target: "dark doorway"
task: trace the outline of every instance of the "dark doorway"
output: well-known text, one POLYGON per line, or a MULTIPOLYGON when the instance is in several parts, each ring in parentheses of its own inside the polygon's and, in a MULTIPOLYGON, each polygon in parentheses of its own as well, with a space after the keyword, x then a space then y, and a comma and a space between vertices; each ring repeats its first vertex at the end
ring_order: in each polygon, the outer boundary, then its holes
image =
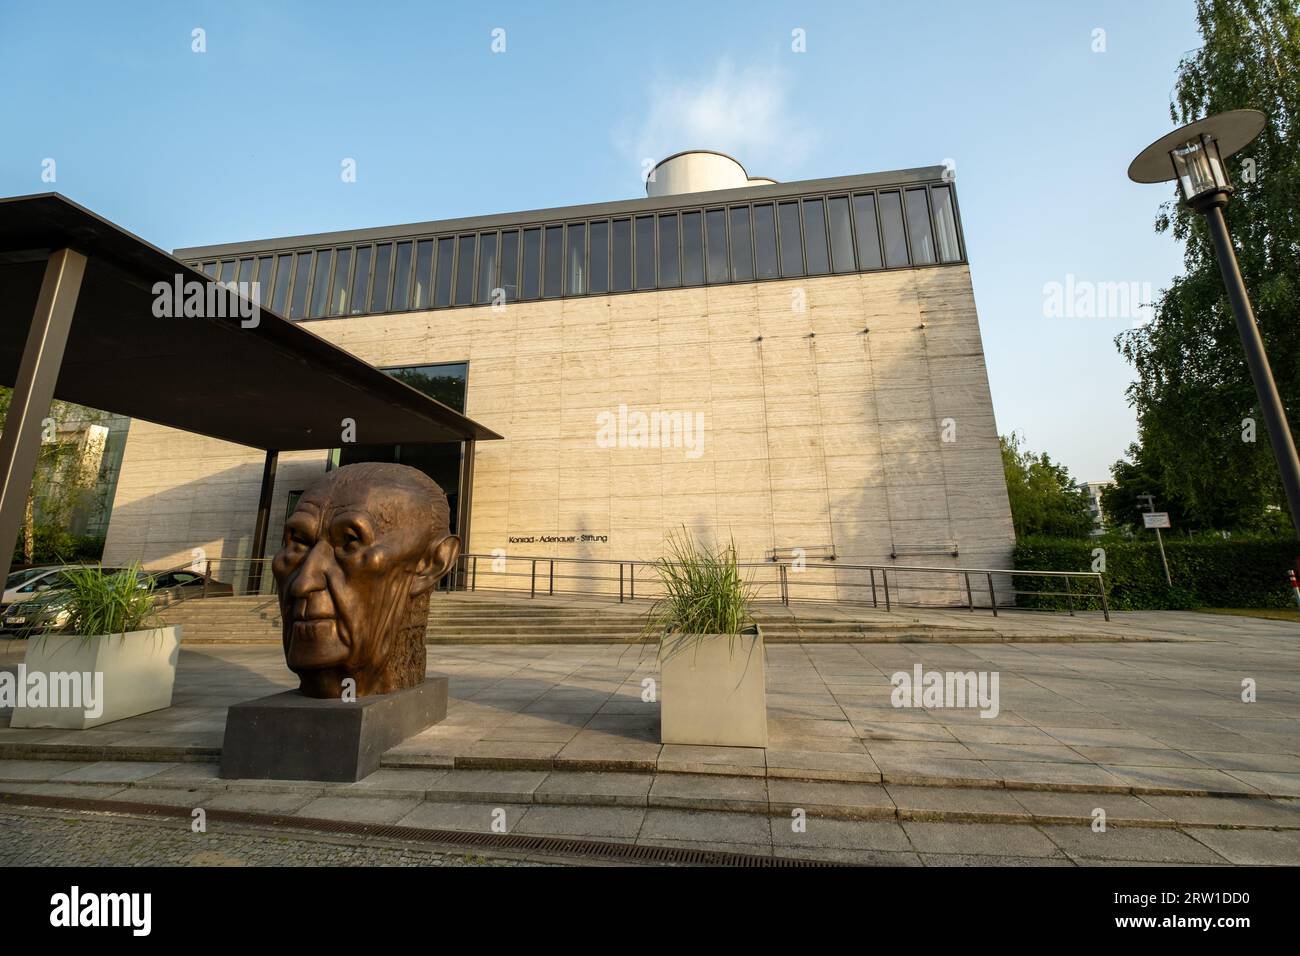
MULTIPOLYGON (((417 468, 434 480, 446 493, 450 508, 451 533, 459 534, 461 489, 463 461, 463 442, 442 442, 441 443, 353 444, 334 450, 331 455, 331 467, 361 462, 394 462, 417 468)), ((463 412, 465 405, 468 363, 445 363, 383 369, 389 374, 458 412, 463 412)), ((358 421, 358 437, 364 438, 364 423, 358 421)))

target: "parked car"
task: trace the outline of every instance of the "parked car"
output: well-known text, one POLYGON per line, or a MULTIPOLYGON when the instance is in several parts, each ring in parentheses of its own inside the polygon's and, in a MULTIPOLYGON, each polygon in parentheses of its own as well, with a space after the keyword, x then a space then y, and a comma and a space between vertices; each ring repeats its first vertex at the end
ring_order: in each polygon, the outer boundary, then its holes
MULTIPOLYGON (((86 567, 90 565, 50 565, 14 572, 6 579, 4 595, 0 600, 0 613, 4 612, 12 604, 28 600, 40 594, 65 589, 66 583, 60 572, 69 567, 86 567)), ((122 570, 118 568, 105 568, 109 573, 122 570)))
POLYGON ((21 636, 29 634, 60 630, 67 626, 70 613, 68 607, 70 597, 66 591, 54 591, 44 593, 16 603, 5 609, 0 625, 0 630, 17 633, 21 636))
MULTIPOLYGON (((17 633, 21 636, 49 631, 58 631, 67 626, 69 615, 68 606, 71 596, 66 587, 66 579, 56 573, 32 579, 31 584, 37 585, 19 600, 0 611, 0 632, 17 633)), ((119 568, 104 568, 107 573, 120 573, 126 569, 119 568)), ((53 570, 60 572, 69 566, 59 566, 53 570)), ((18 588, 17 592, 22 593, 27 588, 18 588)))
POLYGON ((201 596, 214 597, 232 596, 235 590, 231 584, 220 582, 199 572, 186 569, 179 569, 162 572, 147 572, 152 579, 158 604, 165 605, 201 596))

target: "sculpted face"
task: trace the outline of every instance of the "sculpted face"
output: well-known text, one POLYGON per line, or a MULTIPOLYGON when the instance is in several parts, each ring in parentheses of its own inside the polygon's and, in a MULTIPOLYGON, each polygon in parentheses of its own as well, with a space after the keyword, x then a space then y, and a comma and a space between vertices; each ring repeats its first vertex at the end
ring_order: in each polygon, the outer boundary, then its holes
POLYGON ((285 525, 283 548, 272 561, 281 611, 286 663, 300 678, 300 692, 315 698, 339 698, 346 678, 355 678, 357 697, 388 693, 423 682, 425 675, 425 626, 429 593, 453 565, 460 551, 459 538, 449 535, 448 500, 436 483, 418 470, 397 464, 361 463, 334 470, 305 491, 285 525))

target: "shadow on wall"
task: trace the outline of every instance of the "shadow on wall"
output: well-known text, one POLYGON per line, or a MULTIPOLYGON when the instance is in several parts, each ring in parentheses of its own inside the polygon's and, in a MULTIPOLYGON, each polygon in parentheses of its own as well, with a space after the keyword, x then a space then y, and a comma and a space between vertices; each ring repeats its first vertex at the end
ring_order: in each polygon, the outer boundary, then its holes
MULTIPOLYGON (((149 490, 121 485, 112 511, 104 551, 105 564, 120 564, 138 560, 145 568, 158 569, 214 561, 214 576, 226 581, 217 571, 219 559, 247 559, 251 554, 263 465, 259 462, 247 462, 214 471, 202 477, 149 490)), ((300 489, 324 471, 324 452, 312 462, 301 460, 281 464, 274 489, 267 540, 267 556, 272 556, 280 545, 289 492, 300 489)))

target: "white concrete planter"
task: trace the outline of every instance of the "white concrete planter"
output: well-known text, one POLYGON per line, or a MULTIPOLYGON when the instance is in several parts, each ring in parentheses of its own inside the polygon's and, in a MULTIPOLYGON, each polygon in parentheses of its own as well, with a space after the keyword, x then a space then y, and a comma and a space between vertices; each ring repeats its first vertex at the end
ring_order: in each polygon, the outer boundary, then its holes
POLYGON ((182 628, 178 625, 122 634, 87 637, 56 633, 28 638, 24 667, 30 687, 30 674, 43 673, 48 687, 61 678, 65 690, 73 683, 70 675, 78 674, 80 683, 90 680, 93 689, 96 674, 102 674, 102 711, 89 717, 84 706, 52 706, 53 698, 49 695, 45 706, 16 706, 9 726, 16 728, 59 728, 82 729, 169 707, 171 702, 182 628))
POLYGON ((661 741, 666 744, 767 747, 767 721, 765 691, 765 655, 761 632, 755 628, 739 635, 670 635, 662 640, 660 650, 661 741))

